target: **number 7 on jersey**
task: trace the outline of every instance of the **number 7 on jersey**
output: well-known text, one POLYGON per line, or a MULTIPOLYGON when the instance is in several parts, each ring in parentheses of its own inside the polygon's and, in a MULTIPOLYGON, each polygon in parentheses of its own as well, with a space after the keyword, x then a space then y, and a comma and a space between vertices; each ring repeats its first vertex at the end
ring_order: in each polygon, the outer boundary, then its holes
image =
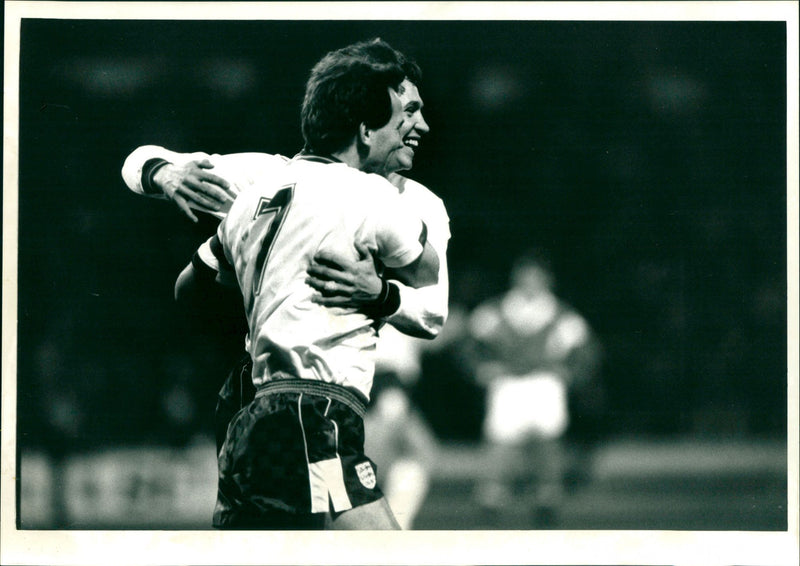
POLYGON ((260 240, 254 238, 260 245, 254 266, 253 280, 253 294, 258 295, 261 289, 263 274, 273 246, 274 241, 282 226, 293 197, 295 185, 291 184, 281 188, 271 199, 264 197, 260 199, 253 217, 254 224, 251 232, 255 235, 261 232, 265 233, 260 240))

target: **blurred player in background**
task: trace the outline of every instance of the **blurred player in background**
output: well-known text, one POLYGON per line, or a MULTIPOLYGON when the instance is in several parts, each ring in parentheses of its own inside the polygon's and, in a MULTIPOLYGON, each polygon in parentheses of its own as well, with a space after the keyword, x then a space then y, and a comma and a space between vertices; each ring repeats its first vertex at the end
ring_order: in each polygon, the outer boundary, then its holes
MULTIPOLYGON (((420 78, 419 68, 400 53, 394 52, 401 60, 406 77, 399 92, 405 118, 400 130, 404 148, 392 153, 380 172, 392 182, 402 200, 419 212, 428 227, 428 240, 437 252, 440 264, 437 284, 417 290, 398 281, 379 276, 373 258, 362 250, 356 259, 336 254, 320 255, 310 269, 308 282, 321 292, 316 300, 328 306, 355 307, 387 318, 390 324, 406 333, 423 338, 434 338, 438 333, 446 317, 448 292, 446 250, 450 234, 447 213, 441 200, 423 186, 395 173, 412 167, 414 154, 420 139, 430 129, 422 116, 422 103, 417 86, 420 78), (394 311, 375 312, 375 300, 385 288, 384 281, 392 291, 394 311)), ((225 155, 180 154, 155 146, 142 146, 129 156, 123 168, 123 177, 130 188, 138 193, 172 200, 191 220, 197 220, 192 207, 223 218, 233 197, 263 179, 274 166, 286 161, 286 157, 257 153, 225 155)), ((220 392, 217 420, 218 448, 223 441, 230 417, 252 398, 254 393, 249 366, 237 366, 220 392)), ((383 43, 372 41, 346 47, 350 52, 371 58, 383 43)), ((424 489, 406 489, 407 493, 424 493, 424 489)), ((414 482, 406 479, 400 482, 407 486, 414 482)), ((419 504, 403 504, 398 505, 414 508, 419 504)))
POLYGON ((597 379, 600 354, 598 343, 585 319, 554 293, 555 280, 547 255, 539 250, 519 256, 510 273, 510 289, 502 296, 488 300, 473 310, 469 319, 470 336, 477 346, 475 376, 487 389, 487 404, 482 437, 490 452, 488 476, 475 495, 483 509, 498 512, 516 500, 529 506, 536 524, 546 526, 554 524, 563 497, 566 468, 565 433, 570 423, 569 397, 572 392, 597 379))
POLYGON ((379 465, 379 479, 388 501, 402 529, 411 529, 429 489, 430 466, 436 453, 438 442, 427 422, 412 400, 411 392, 420 378, 422 351, 429 343, 405 335, 391 326, 384 326, 381 331, 376 351, 376 372, 371 403, 365 419, 365 425, 368 431, 365 444, 367 451, 379 465))

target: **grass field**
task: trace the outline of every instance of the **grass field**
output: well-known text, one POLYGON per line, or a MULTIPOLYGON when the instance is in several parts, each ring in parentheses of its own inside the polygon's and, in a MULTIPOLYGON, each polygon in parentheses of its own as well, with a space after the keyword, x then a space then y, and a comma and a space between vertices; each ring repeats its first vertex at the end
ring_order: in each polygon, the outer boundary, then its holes
MULTIPOLYGON (((543 527, 567 530, 707 530, 780 531, 787 529, 787 465, 785 444, 777 442, 618 441, 597 447, 589 461, 589 475, 570 490, 555 522, 543 527)), ((480 449, 451 447, 442 452, 427 499, 414 523, 416 529, 523 529, 540 528, 529 510, 520 503, 507 507, 500 513, 482 514, 470 496, 485 455, 480 449)))
MULTIPOLYGON (((537 528, 568 530, 647 530, 782 531, 787 529, 787 456, 785 443, 773 441, 712 442, 617 439, 598 446, 587 460, 584 477, 570 488, 555 521, 544 525, 534 522, 534 515, 518 500, 494 513, 483 513, 473 499, 473 489, 487 466, 487 452, 477 446, 442 446, 433 459, 430 488, 413 528, 423 530, 527 530, 537 528)), ((209 529, 216 490, 216 467, 213 444, 209 440, 186 448, 149 447, 127 448, 70 456, 59 466, 42 454, 23 454, 20 475, 22 529, 209 529)))

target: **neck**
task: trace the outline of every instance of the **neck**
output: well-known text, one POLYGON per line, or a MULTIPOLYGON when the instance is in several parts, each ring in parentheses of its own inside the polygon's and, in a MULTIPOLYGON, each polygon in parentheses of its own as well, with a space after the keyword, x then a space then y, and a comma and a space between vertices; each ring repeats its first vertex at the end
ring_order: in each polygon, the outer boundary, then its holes
POLYGON ((332 153, 331 155, 348 165, 361 171, 368 173, 373 173, 386 176, 386 172, 383 168, 383 163, 379 164, 369 158, 369 149, 365 146, 359 144, 356 139, 351 144, 339 151, 332 153))
POLYGON ((342 150, 332 153, 331 155, 351 167, 361 170, 363 170, 364 163, 360 156, 355 144, 348 146, 342 150))

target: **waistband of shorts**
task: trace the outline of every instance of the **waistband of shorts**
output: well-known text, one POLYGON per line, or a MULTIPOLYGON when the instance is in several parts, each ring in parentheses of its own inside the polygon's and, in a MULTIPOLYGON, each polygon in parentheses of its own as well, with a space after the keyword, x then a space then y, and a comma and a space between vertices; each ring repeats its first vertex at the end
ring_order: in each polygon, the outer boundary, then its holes
POLYGON ((362 418, 365 416, 367 402, 362 395, 344 386, 327 382, 305 379, 277 379, 260 385, 256 393, 256 397, 277 393, 301 393, 332 398, 346 405, 362 418))

